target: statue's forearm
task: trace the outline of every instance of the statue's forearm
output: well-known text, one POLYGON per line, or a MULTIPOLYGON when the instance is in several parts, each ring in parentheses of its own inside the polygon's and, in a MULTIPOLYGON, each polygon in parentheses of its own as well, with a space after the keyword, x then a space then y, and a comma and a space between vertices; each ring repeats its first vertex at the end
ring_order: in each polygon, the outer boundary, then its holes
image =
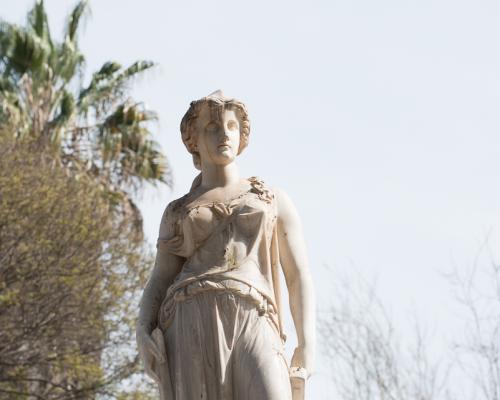
POLYGON ((140 304, 140 308, 138 321, 138 325, 144 327, 150 332, 156 327, 158 312, 164 297, 166 289, 153 275, 148 282, 144 290, 140 304))
POLYGON ((313 353, 315 346, 315 306, 312 280, 309 273, 303 272, 291 282, 288 288, 290 308, 296 330, 299 347, 310 349, 313 353))
POLYGON ((140 305, 138 324, 144 327, 150 332, 156 327, 158 313, 168 288, 172 283, 182 267, 183 259, 166 252, 158 251, 156 257, 155 266, 152 274, 144 290, 140 305))
POLYGON ((313 284, 309 270, 305 244, 299 217, 297 212, 291 201, 285 193, 279 190, 274 190, 277 196, 278 206, 278 239, 281 265, 286 279, 289 296, 290 309, 295 325, 299 347, 307 351, 308 355, 312 358, 314 353, 315 345, 315 308, 313 284))

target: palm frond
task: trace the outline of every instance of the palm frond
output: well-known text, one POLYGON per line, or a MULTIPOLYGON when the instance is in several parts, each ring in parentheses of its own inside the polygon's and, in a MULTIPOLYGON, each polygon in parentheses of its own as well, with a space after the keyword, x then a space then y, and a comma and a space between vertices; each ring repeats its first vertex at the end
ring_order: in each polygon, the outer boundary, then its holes
MULTIPOLYGON (((96 96, 100 90, 102 91, 103 87, 98 86, 104 81, 109 81, 115 72, 121 69, 121 65, 116 62, 105 62, 98 72, 94 73, 90 82, 88 86, 80 91, 78 98, 79 104, 87 108, 91 102, 90 98, 94 98, 94 100, 100 96, 96 96)), ((109 93, 111 90, 104 90, 105 93, 109 93)))
POLYGON ((103 64, 103 65, 98 72, 94 74, 94 79, 97 80, 105 79, 109 78, 116 72, 122 68, 121 64, 118 63, 114 61, 110 61, 103 64))
POLYGON ((78 97, 78 106, 81 110, 83 115, 87 115, 90 109, 92 108, 96 115, 107 114, 112 105, 116 103, 123 93, 120 87, 115 84, 113 77, 114 74, 121 69, 121 65, 115 62, 106 62, 98 72, 94 73, 88 86, 80 90, 78 97))
POLYGON ((135 168, 134 173, 136 176, 141 177, 151 183, 162 182, 170 185, 171 181, 170 172, 166 158, 161 151, 157 142, 147 139, 137 153, 138 156, 134 163, 135 168))
POLYGON ((43 0, 36 0, 36 1, 32 9, 28 13, 28 24, 34 31, 37 35, 39 37, 48 43, 50 47, 52 47, 52 43, 49 26, 48 19, 45 9, 43 0))
POLYGON ((58 112, 56 116, 49 124, 52 129, 58 130, 71 120, 74 115, 76 110, 75 101, 74 97, 70 91, 64 90, 60 101, 59 108, 58 112))
POLYGON ((126 92, 128 87, 128 83, 137 75, 156 66, 156 64, 150 61, 138 61, 121 71, 121 65, 115 62, 108 62, 104 64, 98 72, 93 74, 91 81, 87 87, 81 91, 78 97, 79 105, 86 111, 93 106, 98 110, 98 113, 106 113, 109 111, 108 106, 114 103, 117 103, 123 100, 123 96, 126 92))
POLYGON ((40 71, 47 60, 51 52, 48 42, 42 39, 33 31, 14 25, 6 23, 2 23, 0 29, 0 41, 2 48, 3 63, 5 64, 5 70, 9 72, 14 71, 19 77, 28 71, 35 72, 40 71))
POLYGON ((10 48, 11 44, 10 29, 11 24, 0 19, 0 59, 2 63, 3 64, 5 56, 10 48))
POLYGON ((6 132, 14 138, 20 138, 27 137, 30 133, 31 120, 29 111, 17 92, 13 91, 7 91, 2 93, 0 100, 0 127, 3 132, 6 132))
POLYGON ((55 63, 56 63, 55 68, 57 76, 61 78, 65 82, 69 82, 75 77, 76 73, 82 69, 85 63, 85 57, 79 50, 76 43, 67 38, 62 44, 57 47, 56 53, 57 55, 55 63))
POLYGON ((171 182, 167 160, 160 150, 157 142, 153 140, 149 139, 151 133, 145 128, 139 128, 127 134, 122 134, 123 139, 121 153, 119 161, 121 175, 127 179, 131 177, 138 178, 141 180, 147 181, 153 184, 160 182, 170 184, 171 182))
POLYGON ((146 182, 171 184, 167 161, 160 150, 158 143, 151 139, 150 123, 157 120, 157 115, 142 104, 127 99, 129 88, 134 79, 155 66, 151 61, 138 61, 124 68, 117 62, 106 62, 92 76, 88 86, 84 86, 74 78, 83 74, 85 59, 78 46, 78 36, 83 20, 90 10, 88 0, 78 0, 68 18, 62 41, 52 41, 44 0, 35 0, 34 5, 28 14, 26 26, 19 26, 0 21, 0 131, 7 132, 17 138, 29 137, 41 138, 40 145, 45 146, 69 168, 107 183, 113 189, 132 192, 146 182))
POLYGON ((1 76, 0 77, 0 99, 4 96, 6 92, 11 92, 15 90, 15 86, 12 82, 12 81, 7 78, 9 77, 1 76))
POLYGON ((140 103, 132 103, 129 101, 126 102, 118 106, 113 113, 108 116, 104 122, 103 127, 111 131, 138 125, 145 122, 157 121, 157 117, 156 113, 145 109, 144 105, 140 103))
POLYGON ((66 36, 71 42, 75 42, 77 34, 82 19, 89 11, 88 0, 82 0, 78 2, 78 3, 70 14, 68 20, 66 28, 66 36))
POLYGON ((119 170, 124 182, 132 178, 138 178, 152 183, 159 182, 170 184, 171 182, 167 160, 163 155, 157 142, 151 139, 152 134, 147 127, 148 123, 157 120, 157 114, 145 109, 144 105, 139 103, 134 104, 129 102, 125 102, 117 107, 105 120, 100 129, 99 139, 102 159, 107 163, 114 164, 119 170))
POLYGON ((123 71, 122 73, 118 75, 116 79, 120 81, 126 81, 139 74, 156 66, 155 62, 145 60, 141 60, 134 63, 123 71))

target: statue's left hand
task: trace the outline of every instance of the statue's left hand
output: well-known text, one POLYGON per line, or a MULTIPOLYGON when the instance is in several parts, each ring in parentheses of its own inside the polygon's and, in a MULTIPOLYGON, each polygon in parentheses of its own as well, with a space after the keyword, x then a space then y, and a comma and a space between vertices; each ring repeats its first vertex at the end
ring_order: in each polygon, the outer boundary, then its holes
POLYGON ((306 369, 308 378, 313 374, 314 370, 314 351, 298 346, 294 351, 291 362, 291 367, 301 367, 306 369))
POLYGON ((136 332, 136 339, 138 347, 140 357, 143 362, 146 374, 153 378, 154 380, 158 381, 159 379, 155 370, 155 364, 159 362, 164 364, 165 360, 164 356, 153 339, 151 335, 144 326, 138 325, 136 332))

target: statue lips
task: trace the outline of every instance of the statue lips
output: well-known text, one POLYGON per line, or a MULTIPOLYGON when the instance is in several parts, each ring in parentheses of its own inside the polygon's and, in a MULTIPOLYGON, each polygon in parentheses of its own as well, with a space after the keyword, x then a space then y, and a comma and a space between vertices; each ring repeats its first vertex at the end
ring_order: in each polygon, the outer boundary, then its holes
POLYGON ((220 153, 228 155, 229 154, 232 152, 232 148, 231 148, 230 144, 226 143, 225 143, 218 145, 218 147, 217 148, 220 153))

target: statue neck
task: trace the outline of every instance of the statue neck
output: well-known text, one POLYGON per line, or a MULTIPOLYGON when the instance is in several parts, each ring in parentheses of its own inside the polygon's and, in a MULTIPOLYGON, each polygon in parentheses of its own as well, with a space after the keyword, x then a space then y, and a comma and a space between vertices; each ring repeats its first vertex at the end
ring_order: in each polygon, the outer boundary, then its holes
POLYGON ((201 186, 207 188, 223 187, 231 185, 240 182, 240 177, 238 168, 235 162, 225 165, 213 165, 215 164, 203 165, 202 163, 202 177, 201 186))

